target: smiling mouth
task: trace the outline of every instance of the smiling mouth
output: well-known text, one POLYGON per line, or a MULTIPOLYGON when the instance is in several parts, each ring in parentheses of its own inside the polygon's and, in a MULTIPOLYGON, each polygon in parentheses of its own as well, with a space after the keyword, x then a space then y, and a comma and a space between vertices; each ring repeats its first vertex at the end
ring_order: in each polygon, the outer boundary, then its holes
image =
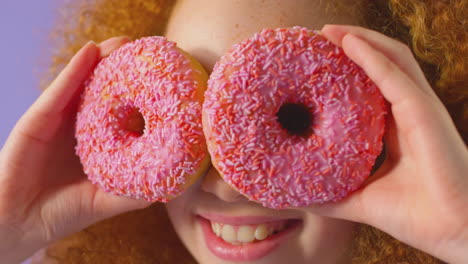
POLYGON ((206 245, 211 252, 216 256, 222 259, 230 261, 251 261, 259 259, 273 252, 287 241, 294 235, 300 233, 297 232, 302 225, 302 220, 298 219, 275 219, 260 217, 240 217, 228 218, 221 216, 208 216, 208 217, 197 215, 197 218, 202 228, 204 234, 206 245))
POLYGON ((244 225, 232 225, 218 222, 214 221, 210 221, 211 225, 211 229, 216 236, 233 245, 244 245, 248 243, 257 243, 283 231, 294 223, 294 220, 291 219, 287 220, 282 220, 258 224, 244 225))

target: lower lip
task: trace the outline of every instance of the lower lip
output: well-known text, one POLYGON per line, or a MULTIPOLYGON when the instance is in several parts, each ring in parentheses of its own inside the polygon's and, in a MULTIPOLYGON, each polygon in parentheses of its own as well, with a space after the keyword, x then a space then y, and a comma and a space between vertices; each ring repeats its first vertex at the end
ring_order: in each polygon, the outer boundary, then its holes
POLYGON ((252 261, 257 260, 267 255, 272 252, 288 239, 292 233, 300 227, 300 221, 295 220, 284 230, 267 238, 267 239, 257 242, 240 245, 233 245, 224 241, 223 239, 215 235, 212 230, 210 221, 204 218, 197 216, 199 222, 202 228, 207 246, 214 255, 224 260, 237 262, 238 261, 252 261))

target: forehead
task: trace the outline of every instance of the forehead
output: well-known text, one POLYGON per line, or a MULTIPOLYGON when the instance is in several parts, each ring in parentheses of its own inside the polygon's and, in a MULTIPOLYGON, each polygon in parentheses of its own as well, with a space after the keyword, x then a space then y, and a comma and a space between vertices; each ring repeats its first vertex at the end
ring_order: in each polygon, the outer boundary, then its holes
POLYGON ((325 23, 346 24, 358 24, 358 18, 351 12, 353 4, 348 4, 349 8, 343 3, 335 5, 335 1, 309 0, 286 1, 282 0, 182 0, 177 2, 170 17, 166 32, 168 39, 177 42, 178 46, 188 52, 203 64, 206 70, 210 73, 217 60, 235 44, 249 37, 264 28, 272 28, 298 26, 303 26, 312 29, 320 29, 325 23))

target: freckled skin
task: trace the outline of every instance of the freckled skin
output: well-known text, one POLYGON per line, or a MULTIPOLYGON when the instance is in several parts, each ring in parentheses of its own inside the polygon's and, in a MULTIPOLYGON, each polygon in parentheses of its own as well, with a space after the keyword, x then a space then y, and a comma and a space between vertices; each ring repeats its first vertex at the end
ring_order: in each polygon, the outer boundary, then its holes
POLYGON ((179 47, 188 52, 202 64, 209 73, 218 59, 226 53, 231 46, 242 41, 266 27, 275 28, 283 27, 302 26, 312 29, 319 29, 326 23, 356 24, 356 18, 352 16, 352 11, 337 15, 324 15, 327 9, 325 1, 312 1, 308 0, 286 1, 282 0, 264 1, 255 0, 249 1, 242 0, 238 1, 188 0, 182 0, 177 3, 168 24, 166 35, 169 39, 177 42, 179 47))

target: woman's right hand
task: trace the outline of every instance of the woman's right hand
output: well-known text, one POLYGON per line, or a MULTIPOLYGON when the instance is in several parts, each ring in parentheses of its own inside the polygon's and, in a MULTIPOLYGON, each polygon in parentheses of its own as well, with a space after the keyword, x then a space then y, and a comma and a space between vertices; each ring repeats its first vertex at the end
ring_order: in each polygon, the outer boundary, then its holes
POLYGON ((305 209, 308 211, 331 217, 369 224, 387 233, 405 243, 450 263, 468 263, 468 150, 443 104, 432 89, 408 47, 401 43, 378 32, 356 26, 328 25, 322 29, 323 35, 334 43, 342 47, 346 55, 362 68, 375 83, 391 105, 391 114, 388 119, 386 134, 384 138, 386 145, 386 159, 378 170, 354 193, 342 201, 315 206, 305 209))
POLYGON ((0 263, 18 263, 49 243, 83 228, 98 221, 123 212, 148 206, 148 202, 113 195, 106 193, 88 181, 82 169, 79 159, 75 154, 74 126, 77 108, 85 81, 92 72, 98 61, 123 44, 129 41, 127 37, 116 37, 105 41, 99 45, 90 42, 81 49, 59 75, 20 119, 16 124, 0 152, 0 238, 0 263))

